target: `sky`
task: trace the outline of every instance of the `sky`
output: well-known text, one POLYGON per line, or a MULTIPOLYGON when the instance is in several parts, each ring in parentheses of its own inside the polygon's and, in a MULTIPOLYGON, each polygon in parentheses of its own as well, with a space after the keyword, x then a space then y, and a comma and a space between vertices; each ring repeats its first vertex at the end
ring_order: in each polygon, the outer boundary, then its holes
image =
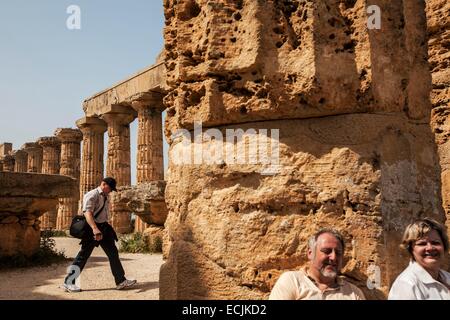
MULTIPOLYGON (((26 142, 31 142, 42 136, 51 136, 56 128, 67 127, 75 127, 75 121, 83 117, 82 102, 94 94, 107 88, 146 67, 152 65, 163 47, 163 34, 164 20, 162 0, 13 0, 0 0, 0 143, 9 142, 13 143, 13 149, 18 149, 26 142), (80 10, 80 29, 70 30, 67 26, 67 20, 73 22, 73 15, 66 10, 72 5, 78 6, 80 10)), ((132 184, 136 181, 136 164, 137 120, 131 126, 131 146, 132 184)), ((167 154, 167 144, 164 142, 165 154, 167 154)), ((107 142, 107 134, 105 134, 105 149, 107 142)), ((167 168, 167 159, 165 155, 165 165, 167 168)))

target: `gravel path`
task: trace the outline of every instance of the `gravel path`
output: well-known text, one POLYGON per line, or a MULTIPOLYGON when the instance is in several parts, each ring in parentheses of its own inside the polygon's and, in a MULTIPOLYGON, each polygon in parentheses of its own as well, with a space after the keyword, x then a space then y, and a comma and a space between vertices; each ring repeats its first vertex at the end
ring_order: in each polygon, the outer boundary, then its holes
MULTIPOLYGON (((81 287, 83 291, 79 293, 67 293, 61 287, 70 262, 54 265, 48 267, 21 269, 9 271, 0 271, 0 300, 8 299, 17 300, 121 300, 127 299, 142 300, 159 300, 159 269, 163 262, 161 254, 119 254, 128 279, 137 279, 138 283, 132 289, 120 291, 115 289, 115 284, 110 269, 108 259, 100 247, 94 249, 93 253, 81 275, 81 287)), ((57 250, 64 250, 67 257, 73 259, 79 251, 79 240, 71 238, 55 238, 57 250)))

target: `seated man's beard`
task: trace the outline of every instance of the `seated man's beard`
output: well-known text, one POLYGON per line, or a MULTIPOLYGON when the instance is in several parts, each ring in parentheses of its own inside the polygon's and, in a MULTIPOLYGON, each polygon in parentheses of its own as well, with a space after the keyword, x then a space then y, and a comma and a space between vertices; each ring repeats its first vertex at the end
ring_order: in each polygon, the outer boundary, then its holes
POLYGON ((328 278, 336 278, 337 274, 338 274, 337 267, 329 264, 324 264, 320 270, 321 275, 328 278), (324 268, 328 268, 326 267, 330 266, 334 269, 333 271, 327 270, 324 268))

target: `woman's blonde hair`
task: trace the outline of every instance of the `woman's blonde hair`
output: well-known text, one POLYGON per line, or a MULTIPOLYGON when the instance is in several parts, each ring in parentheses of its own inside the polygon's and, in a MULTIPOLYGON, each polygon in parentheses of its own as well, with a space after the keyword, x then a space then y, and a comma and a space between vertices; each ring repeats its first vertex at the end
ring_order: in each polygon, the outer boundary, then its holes
POLYGON ((424 218, 415 221, 407 226, 404 233, 401 246, 405 249, 412 255, 413 246, 416 241, 424 237, 428 233, 433 230, 436 230, 440 237, 444 247, 446 253, 449 248, 449 242, 445 226, 431 218, 424 218))

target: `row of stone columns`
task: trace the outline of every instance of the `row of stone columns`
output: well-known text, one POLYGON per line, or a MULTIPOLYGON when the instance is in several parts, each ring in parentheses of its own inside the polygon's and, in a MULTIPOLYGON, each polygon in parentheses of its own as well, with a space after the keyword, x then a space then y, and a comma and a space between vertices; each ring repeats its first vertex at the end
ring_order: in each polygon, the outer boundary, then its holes
MULTIPOLYGON (((2 171, 15 172, 22 172, 61 175, 69 176, 79 180, 80 176, 80 145, 82 138, 82 134, 79 129, 57 129, 52 137, 41 137, 35 142, 25 143, 20 150, 11 151, 3 157, 3 166, 2 171)), ((65 231, 69 228, 72 217, 77 214, 78 210, 79 191, 73 197, 60 199, 58 207, 40 216, 42 230, 53 229, 65 231)))
MULTIPOLYGON (((58 208, 44 214, 41 218, 41 225, 43 229, 68 230, 72 217, 78 213, 79 199, 83 198, 84 194, 98 186, 104 176, 104 133, 108 132, 106 175, 116 178, 117 186, 126 186, 131 185, 130 125, 138 117, 137 175, 137 184, 150 182, 156 180, 164 180, 163 166, 162 95, 156 93, 143 95, 127 106, 115 105, 109 106, 107 111, 99 117, 85 117, 76 122, 78 129, 57 129, 52 137, 44 137, 35 142, 25 143, 20 150, 15 151, 9 150, 3 157, 0 170, 8 171, 66 175, 79 180, 79 193, 73 197, 60 199, 58 208), (83 151, 80 155, 80 144, 83 140, 83 151)), ((127 233, 130 229, 131 214, 127 208, 114 202, 114 194, 112 194, 110 213, 111 217, 111 223, 118 233, 127 233)), ((146 229, 147 224, 137 217, 135 224, 135 231, 142 232, 146 229)))
MULTIPOLYGON (((137 173, 137 184, 158 180, 164 180, 163 161, 162 114, 163 109, 162 96, 157 94, 143 96, 132 102, 131 106, 123 106, 117 105, 109 106, 107 111, 99 117, 86 117, 77 121, 77 125, 83 133, 83 141, 82 164, 80 183, 80 191, 81 197, 90 190, 98 186, 103 176, 103 162, 104 132, 108 132, 106 175, 116 178, 117 186, 126 186, 131 185, 130 124, 137 116, 138 120, 137 173)), ((110 212, 112 225, 118 233, 129 233, 131 214, 127 208, 115 202, 112 193, 110 212)), ((137 218, 135 224, 135 231, 143 232, 147 226, 141 219, 137 218)))

